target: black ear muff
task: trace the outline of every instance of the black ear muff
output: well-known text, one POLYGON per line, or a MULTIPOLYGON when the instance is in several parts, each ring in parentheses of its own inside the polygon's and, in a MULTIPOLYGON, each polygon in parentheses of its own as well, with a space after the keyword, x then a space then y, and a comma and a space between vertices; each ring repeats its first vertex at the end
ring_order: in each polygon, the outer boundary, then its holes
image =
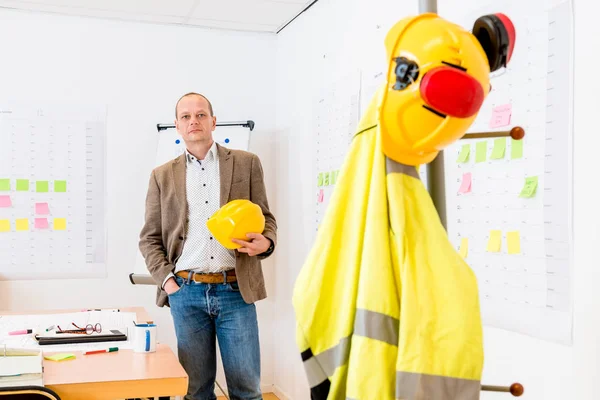
POLYGON ((395 57, 396 65, 395 72, 396 78, 396 82, 394 86, 394 90, 403 90, 407 87, 417 79, 419 74, 419 67, 415 62, 404 57, 395 57))
POLYGON ((476 20, 473 27, 472 34, 477 38, 486 54, 489 64, 491 72, 507 65, 511 58, 515 42, 515 31, 514 26, 508 17, 499 13, 482 16, 476 20))

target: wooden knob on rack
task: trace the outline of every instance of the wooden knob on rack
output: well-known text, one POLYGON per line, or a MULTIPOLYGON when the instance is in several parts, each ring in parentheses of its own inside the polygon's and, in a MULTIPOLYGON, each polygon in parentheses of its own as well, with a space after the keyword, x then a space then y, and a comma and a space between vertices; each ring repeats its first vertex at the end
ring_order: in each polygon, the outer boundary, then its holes
POLYGON ((510 135, 512 139, 516 140, 520 140, 525 136, 525 132, 523 128, 518 126, 514 126, 510 131, 510 135))
POLYGON ((519 383, 513 383, 510 387, 510 392, 513 396, 518 397, 520 397, 524 392, 524 387, 519 383))

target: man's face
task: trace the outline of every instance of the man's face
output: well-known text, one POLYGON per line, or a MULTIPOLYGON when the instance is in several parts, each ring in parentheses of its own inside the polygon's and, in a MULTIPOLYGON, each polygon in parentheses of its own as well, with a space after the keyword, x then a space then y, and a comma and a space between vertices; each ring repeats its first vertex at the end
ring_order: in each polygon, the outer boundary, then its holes
POLYGON ((212 133, 216 126, 216 117, 210 115, 210 111, 208 103, 206 99, 200 96, 194 95, 190 95, 181 99, 177 107, 177 118, 175 121, 176 129, 186 143, 191 142, 210 142, 212 139, 212 133))

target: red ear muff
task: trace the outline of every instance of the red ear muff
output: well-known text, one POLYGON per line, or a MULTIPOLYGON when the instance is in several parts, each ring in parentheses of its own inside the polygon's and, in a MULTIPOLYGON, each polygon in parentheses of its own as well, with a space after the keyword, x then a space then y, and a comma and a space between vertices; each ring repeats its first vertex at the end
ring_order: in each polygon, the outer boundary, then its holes
POLYGON ((475 79, 464 71, 456 68, 444 66, 440 66, 430 70, 423 77, 420 84, 420 93, 428 108, 432 109, 437 114, 442 114, 459 118, 467 118, 472 116, 478 112, 484 100, 484 92, 480 83, 475 79))
POLYGON ((512 55, 516 38, 516 34, 514 26, 509 18, 505 14, 498 13, 483 16, 477 19, 473 27, 472 34, 477 38, 486 54, 489 64, 491 72, 507 65, 512 55))

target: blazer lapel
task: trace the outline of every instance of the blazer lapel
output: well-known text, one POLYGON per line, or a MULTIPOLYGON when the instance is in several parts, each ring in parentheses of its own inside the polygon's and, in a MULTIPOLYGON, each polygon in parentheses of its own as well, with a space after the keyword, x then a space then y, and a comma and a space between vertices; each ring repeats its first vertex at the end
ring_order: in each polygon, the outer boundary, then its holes
POLYGON ((172 166, 173 180, 175 189, 175 193, 179 203, 180 210, 186 210, 182 214, 185 219, 187 215, 187 207, 186 184, 186 154, 184 153, 173 161, 172 166))
POLYGON ((232 181, 233 167, 233 158, 229 149, 224 148, 217 143, 217 147, 219 158, 220 182, 220 207, 226 204, 228 200, 232 181))

